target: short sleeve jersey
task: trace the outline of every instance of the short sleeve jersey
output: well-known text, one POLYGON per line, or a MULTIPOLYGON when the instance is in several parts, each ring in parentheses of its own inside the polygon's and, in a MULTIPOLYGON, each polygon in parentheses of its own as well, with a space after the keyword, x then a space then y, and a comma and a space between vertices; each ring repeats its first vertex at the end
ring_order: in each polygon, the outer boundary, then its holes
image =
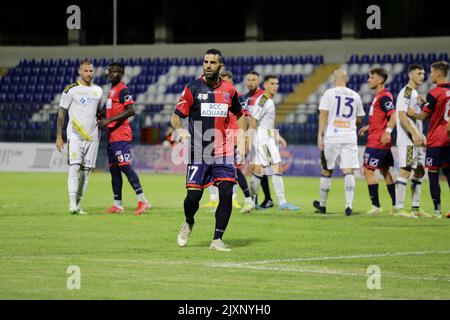
POLYGON ((234 137, 231 126, 231 121, 230 112, 239 118, 243 113, 237 92, 233 85, 220 79, 218 83, 212 87, 207 84, 203 76, 188 84, 183 91, 175 109, 174 113, 183 118, 189 118, 189 132, 191 136, 191 142, 190 163, 205 161, 204 156, 217 158, 222 157, 234 157, 234 137))
MULTIPOLYGON (((134 102, 130 92, 125 83, 121 82, 110 89, 106 105, 106 118, 110 118, 120 114, 126 111, 126 106, 134 104, 134 102)), ((123 141, 132 141, 132 133, 130 125, 128 119, 120 121, 114 121, 108 124, 108 138, 110 143, 114 142, 123 141)))
POLYGON ((67 137, 69 140, 72 136, 76 136, 80 139, 90 141, 98 141, 100 137, 97 125, 97 114, 100 105, 103 92, 99 86, 92 84, 89 87, 76 82, 67 86, 64 90, 61 97, 59 106, 62 108, 67 109, 69 114, 69 121, 67 129, 67 137))
POLYGON ((367 147, 379 149, 389 150, 392 145, 392 141, 386 145, 381 144, 381 139, 387 127, 388 122, 390 117, 395 111, 395 107, 393 101, 393 97, 391 93, 386 89, 385 89, 376 94, 370 107, 369 116, 369 133, 368 138, 367 147))
MULTIPOLYGON (((396 108, 397 144, 399 146, 406 146, 413 145, 413 142, 409 133, 401 124, 400 119, 398 115, 399 112, 407 112, 409 107, 410 108, 414 109, 416 113, 421 113, 421 108, 417 90, 411 88, 406 85, 399 93, 397 99, 396 104, 396 108)), ((409 123, 416 127, 418 132, 422 134, 423 130, 423 126, 422 121, 418 120, 414 122, 412 119, 408 118, 409 123)))
POLYGON ((324 143, 357 143, 357 128, 356 123, 357 117, 363 117, 365 114, 361 99, 358 93, 346 87, 337 87, 326 90, 321 99, 319 106, 319 110, 328 111, 327 126, 324 133, 324 143))
POLYGON ((439 84, 436 87, 429 91, 426 98, 427 102, 423 109, 423 111, 431 115, 429 125, 429 129, 427 137, 427 147, 444 147, 450 145, 450 140, 447 135, 447 127, 450 116, 450 83, 445 83, 439 84))

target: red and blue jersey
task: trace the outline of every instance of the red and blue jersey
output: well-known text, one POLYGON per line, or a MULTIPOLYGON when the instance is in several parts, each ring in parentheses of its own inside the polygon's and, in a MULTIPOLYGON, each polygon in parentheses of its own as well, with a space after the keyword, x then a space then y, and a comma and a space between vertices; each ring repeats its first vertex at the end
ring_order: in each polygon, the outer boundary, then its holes
POLYGON ((203 76, 188 84, 183 91, 180 98, 174 113, 183 118, 189 117, 189 132, 191 136, 191 142, 190 163, 196 162, 202 162, 208 159, 204 158, 234 157, 234 134, 231 125, 231 121, 230 112, 239 118, 243 113, 237 92, 233 85, 220 79, 216 85, 212 87, 207 84, 203 76))
MULTIPOLYGON (((126 106, 134 104, 131 94, 125 83, 121 82, 115 86, 111 88, 108 94, 108 99, 106 105, 106 118, 110 118, 122 113, 126 110, 126 106)), ((108 124, 108 139, 110 143, 120 141, 132 141, 132 133, 130 125, 128 119, 120 121, 114 121, 108 124)))
POLYGON ((447 127, 450 115, 450 83, 444 83, 442 84, 438 84, 436 87, 429 91, 426 98, 427 102, 422 111, 431 115, 429 125, 429 130, 427 136, 427 147, 444 147, 450 145, 450 140, 447 135, 447 127))
POLYGON ((386 89, 385 89, 376 94, 370 107, 369 116, 369 132, 368 136, 367 147, 371 148, 384 149, 386 150, 391 148, 392 144, 392 141, 386 145, 381 144, 381 139, 387 127, 388 122, 390 117, 395 111, 395 107, 393 101, 393 97, 391 93, 386 89))

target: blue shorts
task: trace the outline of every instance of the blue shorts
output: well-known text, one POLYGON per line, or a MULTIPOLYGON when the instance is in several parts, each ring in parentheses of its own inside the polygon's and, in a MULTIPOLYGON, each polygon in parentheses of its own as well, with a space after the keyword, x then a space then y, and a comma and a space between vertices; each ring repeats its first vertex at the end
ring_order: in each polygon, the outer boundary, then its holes
POLYGON ((115 165, 120 166, 127 165, 131 163, 131 142, 127 141, 119 141, 117 142, 113 142, 108 144, 107 151, 109 166, 113 166, 115 165))
POLYGON ((229 181, 235 183, 237 178, 236 169, 234 164, 191 164, 187 166, 186 181, 186 188, 196 188, 203 189, 208 187, 221 181, 229 181))
POLYGON ((426 149, 426 153, 425 164, 426 168, 434 170, 438 170, 442 167, 449 167, 450 165, 450 146, 447 146, 443 147, 431 147, 426 149))
POLYGON ((381 149, 366 147, 364 154, 364 167, 370 169, 381 169, 388 168, 394 165, 394 161, 393 156, 391 150, 381 149))

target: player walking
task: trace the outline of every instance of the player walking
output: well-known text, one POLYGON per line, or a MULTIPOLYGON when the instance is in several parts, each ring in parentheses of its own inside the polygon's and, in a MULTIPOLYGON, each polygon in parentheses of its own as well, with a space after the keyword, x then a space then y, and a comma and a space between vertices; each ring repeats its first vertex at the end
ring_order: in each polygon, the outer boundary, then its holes
POLYGON ((99 121, 98 126, 101 128, 107 127, 109 145, 107 149, 111 178, 112 187, 114 198, 114 205, 105 211, 107 213, 119 213, 123 212, 122 197, 122 172, 126 175, 129 182, 137 196, 138 204, 134 212, 135 215, 141 215, 146 209, 150 208, 150 204, 146 199, 138 176, 131 164, 131 153, 132 133, 128 118, 135 114, 134 103, 130 91, 122 80, 124 73, 124 65, 120 63, 113 63, 108 66, 108 76, 112 86, 109 92, 106 107, 106 118, 99 121))
POLYGON ((230 218, 232 210, 232 198, 233 186, 236 182, 236 170, 234 164, 234 134, 230 129, 230 111, 237 117, 240 128, 245 129, 242 116, 243 114, 236 89, 229 83, 219 77, 220 70, 223 65, 221 52, 216 49, 208 49, 204 55, 203 68, 204 75, 188 84, 184 89, 171 120, 173 126, 177 131, 179 142, 184 143, 190 135, 190 159, 187 168, 186 181, 187 195, 184 201, 184 208, 185 220, 177 238, 178 245, 182 247, 186 246, 195 223, 194 217, 199 207, 199 203, 202 197, 204 188, 216 183, 219 190, 219 202, 215 215, 216 220, 214 236, 209 248, 219 251, 230 251, 222 239, 230 218), (189 133, 182 127, 181 118, 189 118, 189 133))
POLYGON ((103 94, 102 88, 92 83, 94 68, 92 64, 89 60, 84 60, 80 65, 78 71, 81 79, 75 83, 68 85, 64 90, 60 101, 57 122, 57 132, 56 147, 58 151, 62 152, 64 144, 62 134, 62 130, 67 112, 69 113, 69 120, 67 128, 67 154, 69 167, 68 182, 69 204, 69 212, 72 214, 87 214, 80 207, 81 200, 86 191, 91 170, 95 167, 100 138, 100 133, 97 127, 97 120, 100 110, 101 99, 103 94))
POLYGON ((360 96, 354 91, 346 87, 348 79, 346 71, 342 69, 338 69, 334 73, 335 88, 330 89, 326 91, 320 101, 319 109, 320 113, 318 132, 318 146, 321 151, 322 165, 322 176, 320 180, 320 201, 314 201, 313 205, 319 213, 326 213, 326 203, 331 184, 331 177, 339 158, 339 167, 343 170, 345 185, 345 196, 346 200, 345 213, 349 217, 352 213, 352 207, 355 185, 354 170, 360 167, 358 155, 357 136, 357 126, 360 125, 365 114, 360 96))

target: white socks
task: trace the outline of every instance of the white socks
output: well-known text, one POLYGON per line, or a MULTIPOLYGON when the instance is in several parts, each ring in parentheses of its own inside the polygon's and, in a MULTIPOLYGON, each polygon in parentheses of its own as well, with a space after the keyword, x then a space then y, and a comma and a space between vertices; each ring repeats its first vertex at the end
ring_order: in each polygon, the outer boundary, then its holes
MULTIPOLYGON (((346 200, 346 208, 352 208, 352 204, 354 196, 355 183, 355 179, 354 174, 346 174, 344 177, 345 194, 346 200)), ((331 178, 330 181, 331 183, 331 178)))
POLYGON ((283 180, 282 175, 275 174, 273 175, 272 176, 272 181, 276 195, 278 199, 278 204, 281 205, 282 205, 287 202, 285 198, 285 193, 283 180))
POLYGON ((236 184, 238 183, 234 184, 233 189, 233 193, 232 198, 235 199, 236 199, 237 193, 238 184, 236 184))
POLYGON ((219 201, 219 195, 218 188, 216 186, 212 185, 207 189, 209 189, 210 195, 210 201, 219 201))
POLYGON ((320 179, 320 206, 325 208, 328 195, 331 185, 331 177, 323 177, 323 175, 320 179))
POLYGON ((414 179, 411 181, 412 197, 412 207, 420 207, 421 188, 422 178, 418 179, 414 179))
POLYGON ((86 191, 89 180, 90 173, 92 169, 90 168, 84 167, 80 167, 78 176, 79 180, 77 192, 77 196, 76 203, 78 208, 80 207, 80 203, 82 198, 86 191))
POLYGON ((77 202, 79 186, 79 177, 80 165, 76 164, 77 165, 70 165, 69 167, 68 182, 69 204, 69 210, 77 210, 78 206, 77 207, 77 202))
POLYGON ((399 209, 403 209, 404 207, 404 202, 407 184, 408 179, 407 178, 399 177, 397 178, 396 189, 396 208, 399 209))
POLYGON ((258 176, 257 176, 254 174, 253 174, 250 180, 250 192, 252 199, 255 199, 258 194, 259 188, 261 184, 261 181, 262 177, 258 176))

